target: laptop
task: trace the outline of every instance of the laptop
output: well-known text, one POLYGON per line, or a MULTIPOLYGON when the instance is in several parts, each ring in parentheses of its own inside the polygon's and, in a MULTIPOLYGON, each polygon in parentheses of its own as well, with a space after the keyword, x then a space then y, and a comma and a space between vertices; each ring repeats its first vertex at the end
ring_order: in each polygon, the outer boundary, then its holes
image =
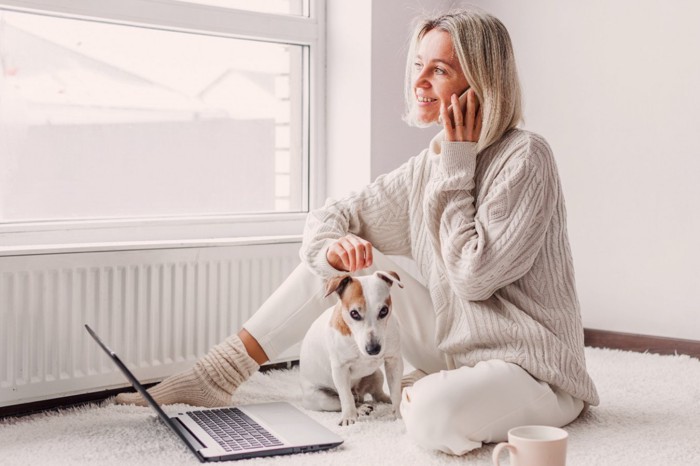
POLYGON ((317 451, 333 448, 343 443, 343 439, 286 402, 278 402, 244 405, 234 407, 196 410, 183 413, 171 417, 167 415, 115 353, 107 347, 89 326, 84 325, 88 332, 115 363, 138 392, 143 396, 165 424, 182 440, 201 462, 234 460, 257 457, 317 451))

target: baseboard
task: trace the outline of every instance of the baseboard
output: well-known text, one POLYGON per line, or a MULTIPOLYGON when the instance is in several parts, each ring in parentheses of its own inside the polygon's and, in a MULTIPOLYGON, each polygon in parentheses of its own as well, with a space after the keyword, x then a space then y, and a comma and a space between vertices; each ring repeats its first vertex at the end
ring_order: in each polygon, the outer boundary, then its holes
POLYGON ((679 354, 685 354, 700 359, 700 341, 636 334, 594 329, 584 329, 584 341, 586 346, 604 348, 616 349, 639 352, 645 352, 668 355, 679 354))

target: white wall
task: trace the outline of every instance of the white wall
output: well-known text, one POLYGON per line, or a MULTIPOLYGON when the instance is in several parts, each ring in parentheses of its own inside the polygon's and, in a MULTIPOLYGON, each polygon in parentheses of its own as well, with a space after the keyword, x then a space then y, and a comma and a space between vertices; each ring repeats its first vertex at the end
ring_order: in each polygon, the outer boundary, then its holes
POLYGON ((342 197, 352 191, 357 190, 369 182, 370 153, 371 73, 371 0, 356 0, 351 2, 345 1, 328 1, 327 6, 327 41, 326 52, 327 56, 326 137, 328 153, 326 163, 327 176, 326 180, 327 196, 335 198, 342 197))
MULTIPOLYGON (((524 91, 526 127, 547 137, 557 157, 568 208, 570 236, 585 327, 700 340, 700 300, 696 294, 700 284, 700 215, 693 201, 700 201, 700 140, 692 129, 700 123, 700 59, 698 54, 700 5, 689 0, 669 2, 650 0, 609 2, 598 0, 581 3, 535 0, 516 2, 504 0, 471 0, 502 19, 512 35, 524 91)), ((343 75, 347 83, 329 79, 329 110, 340 89, 354 96, 353 105, 362 107, 362 112, 346 115, 348 137, 339 141, 329 127, 330 159, 356 157, 345 164, 360 163, 361 170, 338 172, 351 179, 335 195, 359 188, 378 175, 397 166, 420 150, 436 131, 409 128, 400 120, 405 52, 413 12, 448 9, 453 2, 363 0, 365 20, 371 18, 371 45, 364 34, 358 44, 371 54, 371 65, 364 55, 360 64, 335 56, 329 44, 329 77, 340 61, 349 73, 359 72, 361 87, 352 88, 350 83, 359 75, 343 75), (371 101, 366 97, 370 75, 371 101)), ((349 33, 359 25, 332 30, 340 21, 329 21, 329 35, 349 33)), ((329 19, 344 2, 329 2, 329 19)), ((338 116, 338 109, 327 116, 332 123, 338 116)))

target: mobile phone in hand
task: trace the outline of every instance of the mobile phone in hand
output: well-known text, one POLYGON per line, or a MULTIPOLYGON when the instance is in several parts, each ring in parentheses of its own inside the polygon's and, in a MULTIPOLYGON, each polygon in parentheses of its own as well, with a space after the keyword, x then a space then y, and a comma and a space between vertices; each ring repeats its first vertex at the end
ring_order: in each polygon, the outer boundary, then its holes
MULTIPOLYGON (((463 115, 466 107, 467 93, 470 88, 471 87, 467 87, 458 98, 459 103, 460 107, 460 111, 461 111, 463 115)), ((453 108, 452 104, 450 104, 447 109, 448 114, 453 128, 455 124, 453 108)), ((441 125, 443 124, 442 115, 440 115, 437 122, 441 125)))

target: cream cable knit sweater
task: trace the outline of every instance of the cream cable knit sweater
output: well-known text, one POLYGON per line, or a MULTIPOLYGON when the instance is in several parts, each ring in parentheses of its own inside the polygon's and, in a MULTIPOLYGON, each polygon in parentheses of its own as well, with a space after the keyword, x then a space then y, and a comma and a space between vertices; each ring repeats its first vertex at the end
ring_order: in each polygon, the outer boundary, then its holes
POLYGON ((417 263, 429 289, 436 315, 436 340, 450 367, 472 366, 483 360, 498 359, 520 365, 536 378, 554 385, 592 405, 598 405, 599 399, 593 382, 586 371, 581 317, 575 286, 573 263, 567 236, 565 206, 554 158, 546 140, 535 134, 514 128, 477 156, 474 142, 444 142, 442 131, 431 142, 430 147, 395 170, 380 177, 362 191, 339 201, 329 200, 323 208, 311 212, 307 221, 301 253, 302 259, 320 276, 329 277, 338 273, 326 261, 326 251, 332 242, 349 232, 364 238, 385 254, 410 256, 417 263))

